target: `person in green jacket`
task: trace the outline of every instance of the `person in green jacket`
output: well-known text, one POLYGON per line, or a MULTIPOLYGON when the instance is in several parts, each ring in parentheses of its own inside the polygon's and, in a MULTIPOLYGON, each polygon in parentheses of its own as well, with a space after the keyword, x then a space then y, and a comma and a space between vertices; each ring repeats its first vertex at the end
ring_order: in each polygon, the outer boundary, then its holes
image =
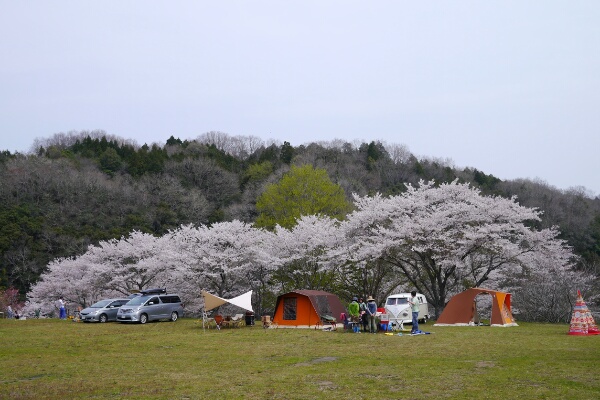
POLYGON ((352 301, 348 306, 348 311, 352 324, 352 328, 355 333, 360 331, 360 311, 357 297, 353 297, 352 301))

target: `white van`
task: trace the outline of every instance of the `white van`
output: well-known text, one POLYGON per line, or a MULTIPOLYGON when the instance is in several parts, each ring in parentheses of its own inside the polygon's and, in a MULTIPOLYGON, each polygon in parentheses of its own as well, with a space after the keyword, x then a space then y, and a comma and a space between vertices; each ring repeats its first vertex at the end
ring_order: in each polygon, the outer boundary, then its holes
MULTIPOLYGON (((412 323, 412 314, 408 300, 412 297, 410 293, 391 294, 386 300, 385 309, 389 319, 389 323, 393 326, 398 326, 402 329, 405 322, 412 323)), ((420 303, 418 319, 424 323, 430 318, 427 300, 423 294, 417 293, 416 296, 420 303)))

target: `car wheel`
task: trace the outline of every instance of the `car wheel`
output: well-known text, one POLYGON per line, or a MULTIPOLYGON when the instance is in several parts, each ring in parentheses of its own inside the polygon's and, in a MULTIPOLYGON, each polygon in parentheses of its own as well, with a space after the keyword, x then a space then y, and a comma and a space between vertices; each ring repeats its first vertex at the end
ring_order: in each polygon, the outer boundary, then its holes
POLYGON ((139 321, 141 324, 145 324, 148 320, 148 316, 145 314, 141 314, 139 321))
POLYGON ((175 312, 172 312, 171 316, 170 321, 175 322, 178 318, 178 313, 174 311, 175 312))
POLYGON ((108 322, 107 321, 108 319, 106 314, 101 314, 99 318, 99 322, 102 323, 108 322))

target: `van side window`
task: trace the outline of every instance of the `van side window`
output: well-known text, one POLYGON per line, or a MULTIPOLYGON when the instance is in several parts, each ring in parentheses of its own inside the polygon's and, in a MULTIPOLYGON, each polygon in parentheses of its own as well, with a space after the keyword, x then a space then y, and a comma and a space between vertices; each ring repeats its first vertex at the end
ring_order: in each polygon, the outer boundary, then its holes
POLYGON ((171 295, 167 296, 160 296, 161 299, 163 303, 180 303, 181 301, 179 297, 174 295, 171 295))
POLYGON ((154 297, 150 299, 147 304, 150 305, 152 303, 154 305, 159 304, 159 299, 158 297, 154 297))

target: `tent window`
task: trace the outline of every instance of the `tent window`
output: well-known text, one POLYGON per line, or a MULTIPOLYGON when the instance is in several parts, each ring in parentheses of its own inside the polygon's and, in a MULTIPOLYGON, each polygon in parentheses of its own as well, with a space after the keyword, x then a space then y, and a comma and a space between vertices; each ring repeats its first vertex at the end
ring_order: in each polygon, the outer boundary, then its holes
POLYGON ((297 312, 297 298, 283 298, 284 302, 283 317, 284 320, 296 320, 297 312))
POLYGON ((327 298, 327 296, 322 296, 318 295, 313 298, 316 305, 317 311, 320 316, 327 315, 333 315, 329 306, 329 302, 327 298))

